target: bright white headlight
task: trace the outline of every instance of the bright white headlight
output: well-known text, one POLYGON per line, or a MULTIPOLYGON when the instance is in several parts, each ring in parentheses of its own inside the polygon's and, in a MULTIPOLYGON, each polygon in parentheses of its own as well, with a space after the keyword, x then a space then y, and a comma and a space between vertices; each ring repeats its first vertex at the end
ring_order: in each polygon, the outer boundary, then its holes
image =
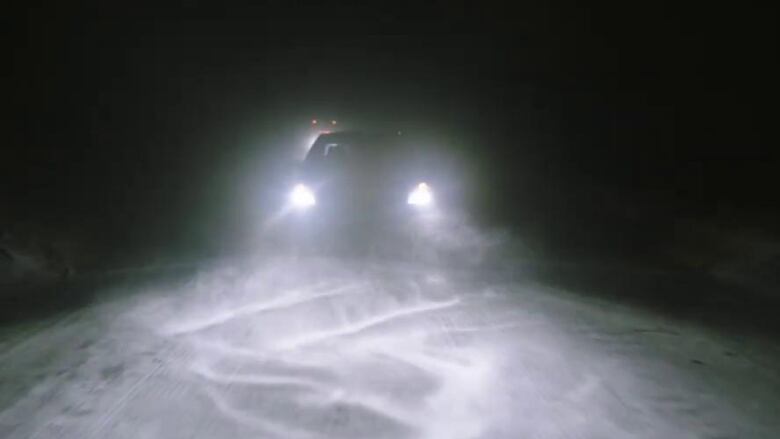
POLYGON ((409 205, 420 206, 424 207, 432 204, 433 200, 433 195, 430 187, 424 182, 417 185, 409 194, 407 198, 407 202, 409 205))
POLYGON ((309 188, 302 184, 297 184, 293 189, 290 195, 290 199, 292 203, 295 207, 302 208, 306 208, 312 206, 316 204, 316 199, 313 192, 309 188))

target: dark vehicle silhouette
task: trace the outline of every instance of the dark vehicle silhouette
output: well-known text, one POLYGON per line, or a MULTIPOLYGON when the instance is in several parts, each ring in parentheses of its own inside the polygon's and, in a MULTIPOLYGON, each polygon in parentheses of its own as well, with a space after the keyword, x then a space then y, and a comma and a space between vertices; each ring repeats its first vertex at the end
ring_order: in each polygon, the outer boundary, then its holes
POLYGON ((328 247, 374 248, 378 245, 398 246, 400 242, 410 242, 424 225, 443 212, 447 202, 447 193, 444 189, 442 162, 430 151, 401 136, 358 132, 337 132, 321 134, 312 145, 299 169, 287 200, 295 241, 307 245, 327 243, 328 247))

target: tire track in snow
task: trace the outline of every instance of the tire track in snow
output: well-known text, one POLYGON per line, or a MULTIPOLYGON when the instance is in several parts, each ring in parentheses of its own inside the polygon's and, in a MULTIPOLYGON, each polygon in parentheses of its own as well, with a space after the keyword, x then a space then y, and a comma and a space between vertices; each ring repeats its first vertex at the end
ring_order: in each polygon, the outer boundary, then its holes
MULTIPOLYGON (((167 361, 161 361, 149 371, 143 375, 133 384, 113 403, 102 417, 97 426, 88 437, 93 439, 109 437, 111 436, 102 433, 106 430, 116 418, 117 414, 124 408, 129 400, 137 395, 147 381, 159 374, 163 368, 167 365, 167 361)), ((170 354, 174 349, 172 347, 166 350, 166 359, 171 356, 170 354)))

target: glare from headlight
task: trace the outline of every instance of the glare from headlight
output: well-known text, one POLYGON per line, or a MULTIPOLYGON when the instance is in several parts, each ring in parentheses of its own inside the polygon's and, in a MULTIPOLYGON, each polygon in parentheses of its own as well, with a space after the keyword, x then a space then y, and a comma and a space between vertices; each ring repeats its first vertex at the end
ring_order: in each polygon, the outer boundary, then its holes
POLYGON ((293 205, 298 208, 307 208, 312 206, 316 204, 316 199, 313 192, 309 188, 302 184, 297 184, 293 189, 290 195, 290 199, 293 205))
POLYGON ((423 182, 417 185, 414 190, 410 192, 407 199, 407 203, 410 205, 423 207, 428 206, 433 203, 433 195, 430 188, 427 184, 423 182))

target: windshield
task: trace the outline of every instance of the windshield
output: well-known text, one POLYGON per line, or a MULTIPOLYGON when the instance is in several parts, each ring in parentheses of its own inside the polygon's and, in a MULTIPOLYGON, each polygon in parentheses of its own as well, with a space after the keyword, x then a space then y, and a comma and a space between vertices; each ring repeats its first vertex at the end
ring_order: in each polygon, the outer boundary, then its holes
POLYGON ((305 162, 308 166, 354 164, 364 166, 374 163, 388 163, 394 157, 405 156, 408 149, 395 138, 378 135, 367 135, 355 133, 337 133, 320 136, 307 154, 305 162))

